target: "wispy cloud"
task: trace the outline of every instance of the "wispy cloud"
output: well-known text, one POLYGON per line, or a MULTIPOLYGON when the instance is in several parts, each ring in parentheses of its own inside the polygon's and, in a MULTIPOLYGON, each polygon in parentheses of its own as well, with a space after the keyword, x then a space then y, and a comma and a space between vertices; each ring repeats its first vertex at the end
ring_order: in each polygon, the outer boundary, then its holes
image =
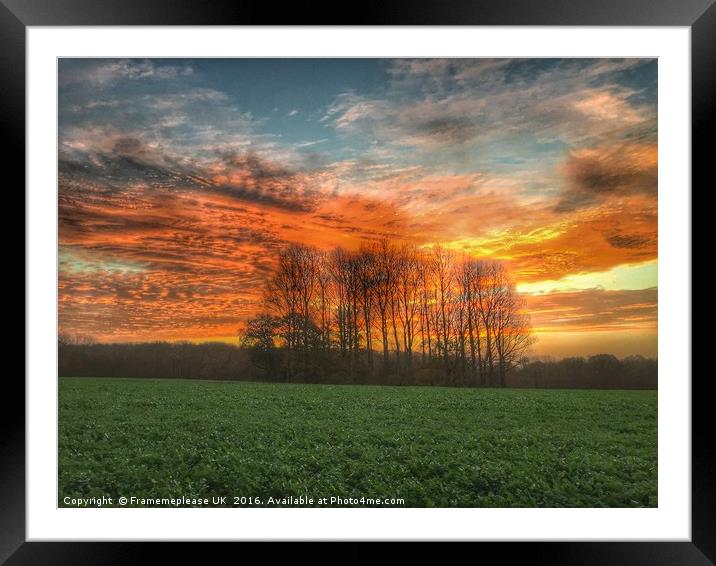
POLYGON ((131 81, 148 80, 168 80, 193 75, 193 68, 188 65, 179 66, 163 64, 148 60, 141 61, 125 59, 116 60, 112 59, 106 60, 98 59, 96 63, 84 69, 63 73, 60 79, 62 84, 81 83, 86 83, 90 86, 103 86, 123 80, 131 81))
POLYGON ((481 61, 466 59, 398 60, 391 70, 395 78, 391 97, 371 98, 351 91, 340 94, 321 119, 341 131, 363 132, 387 142, 428 149, 457 146, 471 142, 477 146, 498 140, 529 136, 539 141, 563 140, 568 143, 575 143, 616 132, 623 133, 653 121, 653 106, 635 100, 636 91, 604 79, 618 71, 624 71, 644 62, 637 60, 614 61, 610 65, 598 60, 580 64, 568 61, 538 73, 515 70, 516 61, 504 59, 481 61))
POLYGON ((657 146, 653 144, 643 144, 626 142, 621 144, 584 148, 570 152, 564 166, 566 185, 565 190, 556 206, 558 211, 567 211, 601 202, 612 196, 626 196, 634 194, 656 195, 658 182, 658 165, 657 146))

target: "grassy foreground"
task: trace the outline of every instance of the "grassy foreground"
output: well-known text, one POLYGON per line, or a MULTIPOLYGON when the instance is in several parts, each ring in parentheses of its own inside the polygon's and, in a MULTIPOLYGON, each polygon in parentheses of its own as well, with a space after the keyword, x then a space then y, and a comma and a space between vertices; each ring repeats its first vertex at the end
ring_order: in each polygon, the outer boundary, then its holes
POLYGON ((64 498, 114 497, 168 497, 207 498, 227 496, 225 505, 250 506, 256 497, 262 506, 293 505, 287 497, 331 498, 388 498, 403 499, 391 506, 424 507, 632 507, 657 505, 657 393, 653 391, 520 390, 271 384, 168 380, 61 378, 59 388, 59 506, 69 506, 64 498))

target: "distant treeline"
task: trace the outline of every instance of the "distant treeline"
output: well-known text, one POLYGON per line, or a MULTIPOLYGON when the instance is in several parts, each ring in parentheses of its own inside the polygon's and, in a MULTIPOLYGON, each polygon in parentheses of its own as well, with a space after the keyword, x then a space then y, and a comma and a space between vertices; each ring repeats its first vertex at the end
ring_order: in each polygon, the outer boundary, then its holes
MULTIPOLYGON (((377 373, 368 371, 367 360, 357 360, 357 366, 347 367, 339 352, 325 351, 314 360, 312 373, 291 375, 288 379, 285 373, 272 371, 271 364, 281 365, 280 358, 289 354, 284 348, 274 348, 265 364, 255 364, 256 352, 250 348, 221 343, 194 344, 190 343, 82 344, 59 341, 59 376, 67 377, 185 378, 190 379, 350 384, 481 386, 478 382, 470 381, 469 373, 458 379, 448 379, 437 361, 422 363, 419 356, 409 372, 404 370, 399 373, 377 373)), ((573 357, 555 361, 534 361, 524 358, 506 375, 506 387, 635 389, 657 389, 657 361, 639 356, 620 359, 606 353, 586 358, 573 357)))
POLYGON ((571 357, 556 361, 526 361, 518 366, 508 378, 508 386, 515 387, 630 389, 657 389, 658 379, 658 360, 643 357, 639 355, 630 356, 620 359, 608 354, 600 354, 588 357, 571 357))

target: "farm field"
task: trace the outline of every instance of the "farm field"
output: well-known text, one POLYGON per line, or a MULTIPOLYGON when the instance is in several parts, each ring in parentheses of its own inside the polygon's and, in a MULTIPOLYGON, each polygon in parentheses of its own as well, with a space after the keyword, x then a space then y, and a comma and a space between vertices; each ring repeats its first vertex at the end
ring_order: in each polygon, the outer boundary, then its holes
POLYGON ((251 506, 250 498, 259 498, 262 505, 293 505, 286 497, 369 499, 358 506, 376 506, 372 499, 402 499, 390 506, 424 507, 657 507, 657 391, 495 389, 280 384, 179 380, 59 378, 59 506, 66 506, 65 497, 209 498, 227 496, 226 505, 251 506))

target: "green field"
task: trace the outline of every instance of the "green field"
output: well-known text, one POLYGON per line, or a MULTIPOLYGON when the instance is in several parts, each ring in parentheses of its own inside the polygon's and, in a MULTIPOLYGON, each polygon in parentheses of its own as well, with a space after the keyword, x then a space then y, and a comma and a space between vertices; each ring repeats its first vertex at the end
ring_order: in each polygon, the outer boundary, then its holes
MULTIPOLYGON (((483 507, 636 507, 657 505, 657 392, 651 391, 521 390, 271 384, 203 381, 60 378, 59 391, 59 506, 67 506, 63 499, 113 496, 208 498, 227 495, 227 507, 235 504, 233 498, 258 497, 265 506, 289 496, 404 499, 398 506, 483 507)), ((249 499, 235 501, 248 507, 249 499)))

